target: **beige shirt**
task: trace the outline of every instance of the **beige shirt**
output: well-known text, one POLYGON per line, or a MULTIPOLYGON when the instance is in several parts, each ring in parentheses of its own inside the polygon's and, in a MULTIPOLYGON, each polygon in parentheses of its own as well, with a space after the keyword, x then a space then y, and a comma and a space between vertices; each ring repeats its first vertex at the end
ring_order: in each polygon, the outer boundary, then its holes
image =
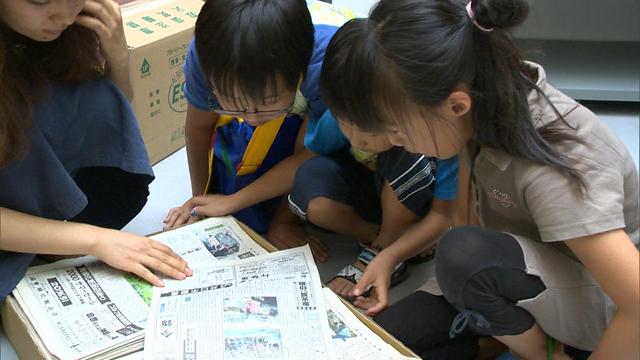
MULTIPOLYGON (((568 141, 556 147, 559 152, 570 158, 583 177, 587 185, 586 191, 581 192, 578 184, 552 167, 509 155, 501 151, 481 146, 473 167, 476 197, 476 209, 479 221, 485 227, 526 237, 535 241, 556 242, 623 228, 634 244, 639 245, 639 188, 638 171, 626 147, 591 111, 565 95, 547 83, 544 69, 537 64, 527 63, 538 72, 537 84, 567 122, 558 121, 559 125, 565 127, 570 126, 576 130, 567 129, 581 139, 585 144, 568 141)), ((528 97, 529 104, 536 127, 555 121, 559 118, 547 100, 533 90, 528 97)), ((556 243, 560 250, 575 258, 568 248, 562 243, 556 243)))
MULTIPOLYGON (((513 234, 523 252, 527 273, 540 277, 546 289, 535 298, 518 301, 517 305, 531 313, 545 333, 565 344, 584 350, 594 350, 615 313, 615 305, 594 280, 588 271, 562 241, 622 228, 637 247, 639 239, 639 188, 638 171, 626 147, 593 113, 547 83, 544 71, 538 64, 528 63, 538 74, 537 84, 567 122, 557 122, 584 142, 567 141, 557 146, 557 150, 573 160, 573 164, 581 173, 588 188, 582 193, 577 183, 551 167, 509 155, 501 151, 486 147, 474 148, 472 141, 465 151, 465 160, 469 161, 469 154, 477 153, 473 164, 474 184, 471 195, 475 200, 475 211, 481 226, 513 234)), ((536 127, 556 121, 559 117, 546 99, 534 90, 527 97, 536 127)), ((435 279, 431 279, 419 289, 438 295, 442 294, 435 279)))

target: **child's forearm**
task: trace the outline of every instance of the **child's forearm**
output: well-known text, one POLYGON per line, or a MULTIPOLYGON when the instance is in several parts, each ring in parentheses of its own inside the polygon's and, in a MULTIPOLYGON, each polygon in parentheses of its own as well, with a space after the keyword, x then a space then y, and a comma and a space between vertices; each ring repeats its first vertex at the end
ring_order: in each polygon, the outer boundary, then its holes
POLYGON ((450 212, 451 208, 450 201, 444 201, 435 199, 431 209, 425 217, 413 225, 401 236, 388 247, 384 251, 398 262, 408 259, 436 243, 441 234, 451 226, 450 212))
POLYGON ((205 188, 209 173, 209 154, 211 143, 211 138, 215 130, 216 123, 218 119, 218 115, 212 112, 200 110, 189 104, 187 109, 185 125, 185 138, 188 163, 192 192, 193 196, 202 195, 206 190, 205 188))

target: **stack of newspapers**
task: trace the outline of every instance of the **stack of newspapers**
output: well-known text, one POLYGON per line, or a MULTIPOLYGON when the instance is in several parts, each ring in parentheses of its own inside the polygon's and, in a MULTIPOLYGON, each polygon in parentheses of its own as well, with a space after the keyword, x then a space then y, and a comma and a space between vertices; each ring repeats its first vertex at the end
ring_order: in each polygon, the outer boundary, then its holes
POLYGON ((308 246, 269 253, 231 217, 212 218, 151 237, 166 244, 188 261, 194 272, 194 276, 182 281, 164 278, 165 288, 157 288, 134 276, 113 269, 90 257, 78 258, 30 268, 13 293, 30 334, 43 359, 109 359, 125 357, 131 359, 398 359, 406 358, 371 330, 329 290, 322 288, 318 272, 308 246))

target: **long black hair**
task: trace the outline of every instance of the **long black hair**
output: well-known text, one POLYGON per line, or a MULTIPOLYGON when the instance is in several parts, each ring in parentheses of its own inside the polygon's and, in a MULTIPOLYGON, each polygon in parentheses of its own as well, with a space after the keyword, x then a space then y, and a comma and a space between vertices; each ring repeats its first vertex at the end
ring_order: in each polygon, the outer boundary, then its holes
POLYGON ((295 90, 301 75, 305 75, 312 56, 314 45, 314 29, 309 11, 304 0, 207 0, 200 12, 195 27, 196 50, 206 79, 214 84, 220 95, 240 101, 250 100, 259 101, 274 93, 277 86, 277 77, 281 76, 287 90, 295 90), (237 90, 241 94, 233 94, 237 90))
POLYGON ((105 73, 105 67, 103 57, 99 50, 98 36, 92 31, 77 24, 71 25, 55 40, 47 42, 36 41, 18 33, 0 20, 0 168, 22 158, 28 149, 29 143, 27 132, 32 123, 32 106, 36 101, 49 95, 48 91, 52 83, 75 84, 85 80, 97 78, 105 73))
POLYGON ((449 0, 381 0, 372 11, 368 19, 354 19, 339 29, 327 48, 321 76, 321 87, 325 101, 335 115, 344 118, 365 130, 382 131, 391 123, 402 124, 407 122, 407 105, 415 105, 430 112, 462 84, 468 86, 472 100, 472 124, 475 138, 480 144, 503 151, 514 156, 536 161, 552 166, 583 184, 582 178, 568 159, 553 148, 553 143, 577 138, 551 123, 537 130, 532 120, 526 95, 533 89, 539 91, 519 52, 508 36, 508 30, 522 23, 528 14, 528 3, 524 0, 473 0, 470 5, 478 25, 474 24, 466 9, 467 1, 449 0), (480 28, 494 29, 488 33, 480 28))

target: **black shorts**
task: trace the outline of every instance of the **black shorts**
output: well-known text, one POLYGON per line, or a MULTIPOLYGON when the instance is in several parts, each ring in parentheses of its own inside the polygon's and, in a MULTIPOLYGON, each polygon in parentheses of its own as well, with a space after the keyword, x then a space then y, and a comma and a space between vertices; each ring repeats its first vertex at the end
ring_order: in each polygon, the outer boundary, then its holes
POLYGON ((385 181, 389 183, 400 201, 418 217, 424 216, 429 210, 433 195, 434 175, 430 172, 433 167, 426 156, 408 153, 397 147, 382 153, 378 154, 376 170, 372 170, 355 160, 349 152, 344 151, 325 156, 319 156, 304 163, 297 171, 294 184, 289 199, 291 209, 302 218, 306 220, 309 201, 318 197, 325 197, 352 207, 368 222, 381 223, 381 209, 380 194, 385 181))

